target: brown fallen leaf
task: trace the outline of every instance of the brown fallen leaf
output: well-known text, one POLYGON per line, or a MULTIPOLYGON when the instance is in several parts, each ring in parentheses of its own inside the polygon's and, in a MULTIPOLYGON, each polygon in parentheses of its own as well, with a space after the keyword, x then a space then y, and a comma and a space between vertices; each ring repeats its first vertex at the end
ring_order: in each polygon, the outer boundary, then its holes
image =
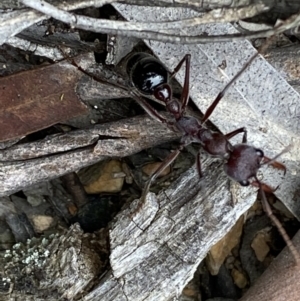
POLYGON ((24 136, 28 134, 48 127, 52 125, 69 119, 87 113, 87 108, 80 100, 75 92, 76 85, 82 74, 78 69, 64 61, 59 63, 1 78, 0 79, 1 102, 0 117, 0 142, 24 136))

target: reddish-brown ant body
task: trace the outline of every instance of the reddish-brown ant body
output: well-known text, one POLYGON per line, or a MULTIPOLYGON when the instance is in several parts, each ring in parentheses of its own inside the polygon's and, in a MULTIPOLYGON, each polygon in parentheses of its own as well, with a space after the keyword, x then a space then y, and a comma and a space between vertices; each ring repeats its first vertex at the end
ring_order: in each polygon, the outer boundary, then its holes
MULTIPOLYGON (((262 202, 264 209, 267 214, 277 227, 294 257, 296 262, 300 264, 300 256, 298 252, 284 229, 282 225, 273 213, 267 201, 264 191, 271 192, 275 190, 268 185, 258 180, 257 173, 260 167, 265 164, 269 164, 276 168, 281 169, 285 171, 285 166, 274 160, 289 149, 286 149, 272 159, 265 157, 263 151, 247 144, 247 130, 243 127, 224 135, 218 132, 214 132, 204 126, 204 124, 208 119, 228 89, 241 75, 247 67, 251 64, 258 54, 253 55, 240 71, 233 77, 208 108, 201 121, 191 116, 184 116, 189 99, 189 88, 190 66, 191 57, 189 53, 181 60, 170 75, 167 70, 161 62, 149 54, 143 53, 137 53, 128 58, 126 71, 131 83, 138 92, 133 92, 134 97, 138 103, 142 106, 149 115, 172 128, 175 126, 183 135, 178 149, 169 155, 152 175, 144 188, 141 200, 145 199, 152 183, 162 171, 174 161, 184 147, 193 142, 198 143, 209 155, 223 159, 224 165, 224 170, 227 176, 243 186, 252 185, 258 187, 262 193, 262 202), (178 72, 185 62, 185 73, 183 89, 180 100, 173 96, 171 87, 169 83, 171 78, 178 72), (150 95, 159 101, 164 103, 167 111, 174 117, 174 121, 169 121, 155 110, 147 101, 145 101, 142 95, 150 95), (243 133, 242 144, 232 145, 228 140, 240 133, 243 133)), ((200 157, 200 150, 197 155, 197 167, 200 179, 202 176, 200 157)))
MULTIPOLYGON (((243 127, 224 135, 218 132, 214 132, 204 126, 204 124, 208 119, 227 90, 241 74, 248 64, 235 76, 217 96, 204 115, 201 121, 194 117, 185 115, 186 108, 189 100, 189 88, 190 66, 191 56, 188 54, 182 59, 170 75, 162 63, 148 53, 136 53, 129 58, 127 64, 127 73, 131 82, 138 92, 135 96, 138 101, 149 114, 161 122, 171 127, 175 126, 183 135, 178 149, 169 155, 163 162, 160 167, 150 178, 144 190, 143 195, 145 197, 153 180, 169 165, 174 161, 184 147, 191 143, 199 143, 204 150, 210 155, 222 159, 224 163, 224 169, 227 176, 244 186, 252 185, 261 187, 265 191, 273 191, 272 187, 258 181, 257 176, 258 169, 264 164, 268 163, 278 168, 285 170, 285 166, 280 163, 270 159, 264 155, 263 151, 247 144, 247 133, 245 128, 243 127), (180 69, 185 62, 185 75, 184 84, 180 100, 179 100, 172 95, 172 91, 169 81, 180 69), (169 121, 150 106, 138 93, 145 95, 151 95, 165 104, 166 110, 174 116, 174 121, 169 121), (232 145, 228 140, 240 133, 243 133, 242 144, 232 145)), ((200 150, 197 156, 197 167, 200 177, 202 176, 200 157, 200 150)))

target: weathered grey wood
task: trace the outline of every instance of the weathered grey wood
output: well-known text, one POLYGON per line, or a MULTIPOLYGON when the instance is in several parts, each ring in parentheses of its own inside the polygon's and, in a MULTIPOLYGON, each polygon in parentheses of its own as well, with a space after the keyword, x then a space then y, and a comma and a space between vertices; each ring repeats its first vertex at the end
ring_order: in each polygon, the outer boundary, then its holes
POLYGON ((204 162, 205 179, 199 181, 196 169, 192 168, 171 185, 171 187, 157 196, 149 194, 145 204, 136 212, 135 205, 130 209, 125 210, 118 215, 110 230, 110 262, 112 270, 100 283, 95 289, 83 299, 87 301, 100 300, 168 300, 180 294, 185 285, 192 278, 197 267, 211 247, 232 227, 238 218, 255 200, 255 196, 249 188, 241 188, 238 184, 234 184, 230 190, 226 189, 232 184, 221 171, 221 165, 214 160, 210 159, 204 162), (237 202, 234 206, 233 201, 237 202))
MULTIPOLYGON (((259 4, 259 0, 248 0, 226 1, 222 0, 216 1, 204 0, 200 2, 200 4, 198 0, 191 0, 174 2, 169 0, 159 0, 161 1, 153 0, 130 0, 126 1, 118 1, 120 2, 124 2, 138 5, 143 6, 147 5, 152 6, 160 6, 165 7, 169 5, 176 7, 189 6, 192 8, 198 8, 199 10, 202 8, 205 10, 219 7, 221 8, 225 6, 228 7, 235 7, 246 6, 258 2, 259 4)), ((297 0, 288 0, 283 3, 278 0, 264 0, 263 2, 270 7, 274 6, 276 8, 277 6, 277 11, 282 13, 285 12, 292 12, 294 7, 295 10, 298 4, 297 0)), ((23 4, 16 0, 3 0, 0 4, 0 9, 15 9, 24 8, 23 4)), ((90 6, 90 1, 78 0, 68 1, 78 5, 81 3, 86 3, 90 6)), ((59 1, 56 0, 49 0, 48 2, 54 5, 59 1)), ((96 6, 101 4, 101 1, 94 1, 94 5, 96 6)))
MULTIPOLYGON (((143 5, 160 5, 160 6, 193 8, 197 11, 206 11, 215 9, 211 15, 209 15, 206 23, 212 23, 220 20, 220 15, 224 17, 225 22, 236 21, 242 18, 247 18, 255 16, 267 10, 268 12, 263 19, 263 22, 275 23, 277 19, 284 19, 290 17, 293 13, 297 13, 299 9, 299 3, 294 0, 285 1, 285 2, 265 0, 265 1, 219 1, 213 3, 204 1, 201 2, 193 0, 182 2, 175 2, 167 0, 155 1, 146 1, 128 0, 126 1, 119 1, 123 3, 143 5), (229 18, 225 18, 222 14, 225 9, 230 10, 229 18), (235 14, 238 9, 243 9, 247 12, 241 14, 235 14), (231 14, 234 15, 233 19, 231 14)), ((79 18, 74 19, 69 15, 66 19, 64 14, 45 9, 46 4, 35 6, 34 2, 21 1, 38 10, 43 11, 45 15, 35 11, 27 9, 23 9, 19 11, 4 13, 0 15, 1 27, 0 44, 6 42, 12 37, 31 25, 46 18, 49 14, 54 18, 62 20, 73 25, 74 22, 79 27, 79 18)), ((128 24, 122 27, 115 23, 107 23, 99 26, 91 25, 95 20, 87 24, 85 19, 79 28, 87 30, 93 30, 97 32, 128 35, 139 37, 143 36, 139 34, 142 30, 134 26, 135 30, 134 34, 126 32, 127 27, 133 24, 128 24)), ((53 5, 65 11, 88 7, 91 3, 88 1, 75 1, 62 2, 53 1, 53 5)), ((113 3, 113 0, 107 1, 100 0, 92 3, 96 7, 104 6, 103 4, 113 3)), ((146 36, 158 39, 158 35, 146 34, 147 28, 143 27, 144 38, 146 36)), ((160 27, 155 27, 155 32, 159 31, 160 27)), ((6 2, 3 6, 7 8, 6 2)), ((17 7, 20 7, 20 0, 17 7)), ((176 39, 171 40, 175 43, 176 39)), ((11 4, 13 8, 15 3, 11 4)))
POLYGON ((42 141, 13 147, 12 152, 13 157, 9 155, 10 149, 2 150, 2 156, 17 161, 0 162, 0 196, 5 196, 34 184, 41 182, 50 180, 107 158, 116 157, 124 157, 138 152, 143 149, 169 141, 179 136, 180 134, 169 130, 151 118, 146 116, 140 116, 134 118, 121 120, 121 121, 98 125, 91 129, 83 131, 78 131, 60 136, 49 137, 42 141), (29 155, 32 159, 28 158, 29 155))
MULTIPOLYGON (((150 193, 145 203, 141 207, 138 200, 129 208, 121 212, 112 223, 110 233, 110 265, 112 270, 107 272, 104 276, 96 280, 96 274, 100 272, 94 262, 98 257, 90 258, 91 255, 96 256, 100 250, 84 253, 82 249, 88 250, 87 243, 92 239, 87 236, 85 242, 79 229, 72 227, 66 236, 57 237, 53 247, 48 247, 37 242, 35 246, 39 251, 38 267, 34 269, 45 271, 45 273, 39 273, 39 281, 36 281, 35 274, 31 274, 28 280, 32 284, 31 291, 36 299, 44 292, 45 300, 51 300, 55 297, 59 298, 63 296, 70 300, 78 295, 84 286, 89 291, 88 287, 93 283, 98 282, 97 286, 86 295, 82 294, 83 300, 156 300, 165 300, 179 294, 185 285, 192 277, 197 267, 208 251, 234 224, 240 215, 247 210, 255 200, 255 195, 247 188, 242 188, 237 183, 233 184, 221 171, 220 162, 210 159, 203 162, 205 178, 199 181, 196 168, 192 168, 175 181, 170 188, 156 196, 150 193), (81 262, 87 262, 82 270, 70 274, 66 273, 70 267, 76 265, 82 266, 81 262), (70 276, 57 278, 57 271, 61 274, 70 276), (79 280, 81 274, 90 276, 79 280), (66 268, 62 273, 60 266, 66 268), (44 251, 48 250, 46 258, 44 251), (226 189, 230 185, 230 190, 226 189)), ((22 275, 17 275, 11 283, 16 286, 11 295, 12 300, 19 300, 22 292, 24 300, 36 300, 29 296, 25 297, 22 291, 22 275)), ((19 266, 25 271, 32 269, 32 260, 27 264, 21 261, 27 256, 25 251, 25 257, 20 257, 19 261, 4 267, 6 278, 13 275, 14 268, 19 266)), ((94 238, 99 244, 107 239, 102 237, 102 240, 94 238)))
POLYGON ((73 300, 81 296, 93 286, 96 281, 98 276, 103 270, 105 263, 101 258, 100 253, 104 254, 108 251, 105 245, 105 236, 103 231, 97 234, 84 234, 78 225, 73 225, 67 232, 51 236, 47 238, 35 239, 25 244, 19 244, 15 245, 13 250, 1 254, 0 259, 1 270, 0 271, 0 300, 13 300, 17 301, 22 300, 56 300, 60 299, 73 300))

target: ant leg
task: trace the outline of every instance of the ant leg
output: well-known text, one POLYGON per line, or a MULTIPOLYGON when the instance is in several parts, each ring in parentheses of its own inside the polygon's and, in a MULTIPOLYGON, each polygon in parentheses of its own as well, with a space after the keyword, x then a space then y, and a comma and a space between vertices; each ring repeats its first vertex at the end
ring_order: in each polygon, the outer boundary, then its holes
POLYGON ((226 139, 228 140, 240 133, 245 133, 243 134, 242 143, 247 143, 247 131, 245 127, 241 128, 240 128, 225 135, 226 139))
POLYGON ((227 91, 232 85, 242 74, 246 69, 253 61, 259 54, 258 52, 254 54, 250 59, 242 68, 227 84, 223 89, 217 96, 213 102, 209 107, 203 117, 201 122, 203 123, 207 121, 207 120, 213 112, 216 107, 227 91))
POLYGON ((139 105, 154 119, 164 124, 166 124, 173 127, 174 123, 168 120, 159 113, 146 101, 141 97, 133 92, 132 93, 133 96, 132 96, 139 105))
POLYGON ((189 89, 190 69, 190 64, 191 56, 190 54, 186 54, 184 57, 178 64, 174 69, 175 70, 171 73, 171 77, 169 78, 173 78, 178 71, 179 71, 185 61, 185 77, 184 84, 180 100, 181 106, 180 112, 180 116, 182 116, 185 111, 186 107, 188 103, 189 97, 189 89))
POLYGON ((286 173, 286 169, 285 165, 284 165, 281 163, 265 156, 263 158, 263 163, 261 164, 266 164, 270 165, 275 168, 280 169, 284 171, 284 175, 286 173))
POLYGON ((174 69, 172 73, 171 74, 170 78, 172 79, 177 73, 181 68, 184 62, 186 62, 186 65, 188 61, 190 61, 191 56, 190 54, 186 54, 183 58, 174 69))
POLYGON ((273 193, 277 190, 278 186, 275 188, 273 188, 268 185, 257 180, 255 180, 251 182, 251 185, 255 187, 259 188, 263 191, 269 193, 273 193))
POLYGON ((273 213, 273 212, 266 198, 266 196, 264 192, 265 191, 262 185, 266 185, 256 180, 260 188, 261 193, 262 197, 262 204, 263 208, 267 215, 275 225, 283 238, 286 244, 293 256, 297 265, 298 264, 300 263, 300 257, 299 253, 287 233, 283 227, 281 223, 273 213))
POLYGON ((265 165, 265 164, 273 166, 275 168, 280 169, 284 171, 284 175, 286 172, 286 167, 281 163, 275 160, 283 154, 287 152, 292 148, 292 143, 285 148, 278 154, 274 157, 273 158, 269 158, 265 156, 263 158, 263 163, 261 163, 261 165, 265 165))
POLYGON ((187 106, 189 99, 189 88, 190 70, 190 63, 191 55, 189 54, 185 56, 186 58, 186 62, 185 79, 184 84, 180 100, 181 106, 181 116, 183 115, 187 106))
POLYGON ((148 194, 151 184, 168 166, 174 162, 174 161, 178 156, 183 148, 183 145, 181 145, 177 150, 173 152, 166 158, 164 160, 159 167, 151 176, 148 180, 143 190, 141 200, 145 200, 147 194, 148 194))
POLYGON ((200 155, 201 155, 200 151, 199 151, 196 158, 196 163, 197 169, 199 176, 200 179, 201 177, 202 179, 203 175, 201 168, 201 160, 200 155))

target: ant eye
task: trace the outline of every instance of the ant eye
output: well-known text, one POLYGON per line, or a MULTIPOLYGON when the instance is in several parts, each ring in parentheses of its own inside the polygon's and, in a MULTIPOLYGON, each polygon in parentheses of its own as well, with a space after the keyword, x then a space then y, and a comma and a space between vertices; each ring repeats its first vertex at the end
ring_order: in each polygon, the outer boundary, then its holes
POLYGON ((242 180, 244 181, 240 181, 239 184, 242 186, 249 186, 249 184, 250 184, 248 180, 242 180))
POLYGON ((259 149, 255 149, 257 155, 262 158, 264 157, 264 155, 263 151, 259 149))

